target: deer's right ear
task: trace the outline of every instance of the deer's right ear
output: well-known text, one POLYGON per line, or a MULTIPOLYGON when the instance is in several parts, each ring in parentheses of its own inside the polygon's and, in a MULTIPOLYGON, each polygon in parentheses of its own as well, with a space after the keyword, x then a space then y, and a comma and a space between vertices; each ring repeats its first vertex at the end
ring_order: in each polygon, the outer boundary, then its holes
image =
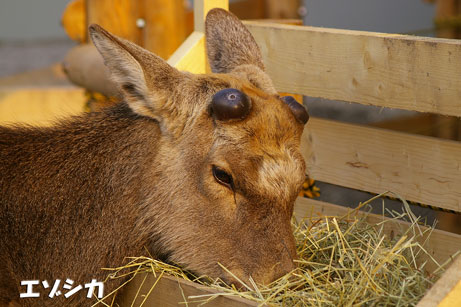
POLYGON ((237 67, 243 65, 254 65, 264 71, 264 66, 260 50, 252 35, 235 15, 225 10, 218 8, 213 8, 207 15, 205 23, 206 45, 209 62, 213 72, 218 73, 228 73, 237 67))
POLYGON ((111 34, 98 25, 93 24, 89 28, 90 35, 94 44, 104 59, 105 65, 109 68, 112 78, 118 85, 126 101, 133 111, 141 115, 147 116, 155 118, 161 122, 160 114, 164 113, 164 103, 168 95, 174 88, 183 75, 179 71, 172 67, 162 59, 156 55, 140 47, 135 44, 111 34))

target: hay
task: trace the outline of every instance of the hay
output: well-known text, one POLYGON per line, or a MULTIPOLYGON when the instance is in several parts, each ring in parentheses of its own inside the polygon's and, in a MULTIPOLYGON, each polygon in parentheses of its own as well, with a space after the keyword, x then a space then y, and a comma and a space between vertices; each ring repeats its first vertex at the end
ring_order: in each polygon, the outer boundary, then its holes
MULTIPOLYGON (((125 266, 113 269, 110 278, 120 278, 131 274, 131 278, 126 283, 139 273, 150 272, 158 276, 166 273, 181 278, 199 283, 215 289, 222 295, 238 296, 257 302, 261 305, 302 306, 414 306, 436 279, 436 275, 428 277, 424 272, 424 264, 418 265, 416 259, 423 254, 429 256, 417 239, 427 238, 433 228, 420 228, 418 221, 408 209, 405 213, 395 215, 395 219, 408 218, 411 222, 411 227, 402 231, 402 235, 392 238, 385 235, 385 226, 393 221, 388 219, 376 225, 367 224, 367 215, 357 215, 358 209, 376 198, 360 205, 357 209, 342 217, 311 217, 299 223, 293 223, 295 237, 297 241, 298 268, 267 286, 257 285, 250 279, 250 284, 245 285, 243 290, 237 291, 234 287, 226 285, 221 281, 202 277, 197 278, 175 266, 145 257, 130 258, 130 262, 125 266)), ((208 302, 215 298, 217 294, 207 294, 183 298, 188 302, 208 302)))

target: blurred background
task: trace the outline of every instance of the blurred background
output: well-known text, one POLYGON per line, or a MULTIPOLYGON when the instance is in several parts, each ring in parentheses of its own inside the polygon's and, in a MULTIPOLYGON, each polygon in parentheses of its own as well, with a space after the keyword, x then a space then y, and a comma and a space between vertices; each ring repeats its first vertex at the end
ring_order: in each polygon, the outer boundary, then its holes
MULTIPOLYGON (((68 49, 75 45, 66 34, 60 23, 61 18, 69 0, 42 0, 38 1, 22 0, 1 0, 0 5, 0 76, 4 76, 46 66, 63 59, 68 49)), ((421 35, 435 35, 434 19, 435 15, 435 5, 419 0, 306 0, 302 1, 283 1, 291 11, 277 17, 302 18, 305 25, 394 33, 413 33, 421 35), (297 6, 293 11, 293 2, 297 6)), ((262 18, 271 14, 267 11, 267 1, 255 0, 229 0, 238 6, 238 2, 254 2, 253 7, 254 11, 243 11, 240 17, 262 18)), ((185 7, 191 7, 191 1, 185 1, 185 7)))

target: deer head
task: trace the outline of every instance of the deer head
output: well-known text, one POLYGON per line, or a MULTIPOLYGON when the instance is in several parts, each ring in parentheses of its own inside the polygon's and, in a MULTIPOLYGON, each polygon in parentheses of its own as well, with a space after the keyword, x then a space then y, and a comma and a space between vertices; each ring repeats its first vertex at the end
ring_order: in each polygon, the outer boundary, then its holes
POLYGON ((146 185, 141 192, 145 195, 145 201, 141 204, 144 214, 139 219, 139 225, 150 238, 150 251, 199 274, 206 274, 232 282, 233 278, 223 270, 219 263, 244 281, 251 276, 256 282, 267 283, 294 268, 295 244, 290 224, 294 202, 304 179, 305 165, 300 152, 300 138, 308 118, 306 110, 291 98, 280 98, 265 71, 259 48, 250 33, 235 16, 221 9, 213 9, 208 15, 206 21, 206 46, 212 74, 197 75, 181 72, 167 64, 164 60, 134 44, 112 35, 97 25, 90 26, 91 36, 130 108, 140 116, 149 118, 158 123, 159 137, 154 146, 158 146, 158 154, 146 168, 146 173, 142 174, 146 185))

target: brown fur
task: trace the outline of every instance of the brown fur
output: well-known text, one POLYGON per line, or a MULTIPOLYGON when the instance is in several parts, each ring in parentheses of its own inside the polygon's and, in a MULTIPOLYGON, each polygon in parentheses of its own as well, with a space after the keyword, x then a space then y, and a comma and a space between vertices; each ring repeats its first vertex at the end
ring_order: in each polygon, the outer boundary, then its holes
MULTIPOLYGON (((294 201, 304 178, 305 166, 299 150, 302 127, 295 119, 289 108, 279 98, 263 69, 260 52, 250 34, 234 16, 216 8, 206 17, 207 46, 212 67, 221 74, 194 75, 177 71, 157 56, 96 26, 90 28, 92 38, 124 94, 126 102, 107 110, 71 119, 50 128, 0 128, 0 304, 13 300, 25 305, 38 306, 89 305, 85 290, 65 301, 62 296, 50 300, 44 291, 40 298, 18 299, 20 293, 26 289, 20 286, 20 280, 37 279, 50 281, 69 278, 79 283, 89 282, 92 278, 103 280, 106 273, 100 268, 121 265, 125 256, 137 256, 144 253, 144 245, 156 257, 164 257, 193 271, 233 281, 231 277, 218 266, 218 261, 245 281, 251 276, 258 282, 266 283, 292 269, 295 250, 290 224, 294 201), (214 93, 225 88, 237 88, 252 100, 252 108, 248 117, 241 121, 227 122, 214 121, 208 114, 208 106, 214 93), (218 166, 234 176, 235 192, 219 183, 212 176, 212 165, 218 166)), ((112 281, 106 284, 105 295, 119 283, 112 281)))

